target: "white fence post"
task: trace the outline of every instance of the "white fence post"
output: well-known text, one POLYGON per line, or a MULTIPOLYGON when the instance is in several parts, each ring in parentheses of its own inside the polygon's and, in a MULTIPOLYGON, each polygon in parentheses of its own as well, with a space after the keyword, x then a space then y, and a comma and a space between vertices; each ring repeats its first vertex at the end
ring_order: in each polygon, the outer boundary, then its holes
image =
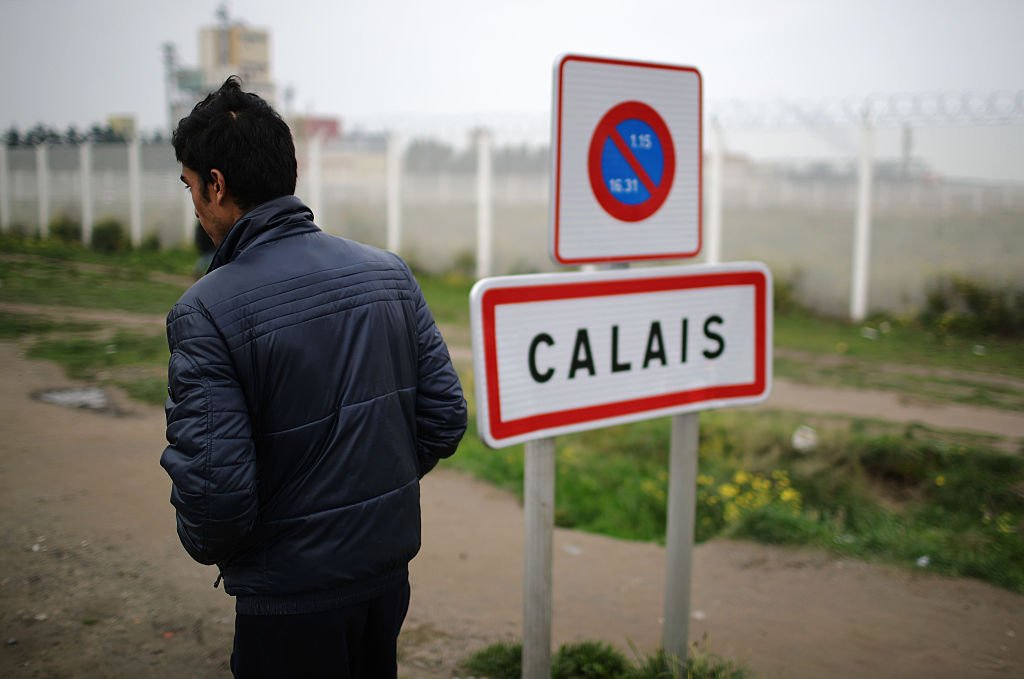
POLYGON ((132 246, 138 248, 142 242, 142 207, 141 184, 141 146, 138 138, 132 138, 127 144, 128 160, 130 214, 130 234, 132 246))
POLYGON ((525 540, 524 553, 522 679, 551 679, 551 649, 553 532, 555 489, 555 438, 547 438, 525 443, 524 496, 525 540))
POLYGON ((863 124, 861 150, 858 177, 858 188, 851 282, 850 315, 852 321, 859 322, 865 318, 867 311, 868 279, 869 272, 872 192, 873 148, 873 130, 866 112, 863 124))
POLYGON ((322 156, 323 140, 320 134, 314 133, 309 136, 307 147, 307 166, 306 171, 308 192, 308 205, 313 213, 314 220, 326 224, 322 211, 322 156))
POLYGON ((698 471, 699 413, 687 413, 672 416, 669 470, 669 481, 666 546, 667 564, 664 609, 663 648, 669 658, 685 662, 687 655, 693 552, 695 533, 696 493, 696 479, 698 471))
POLYGON ((402 245, 401 194, 401 187, 403 171, 404 149, 404 141, 398 133, 391 133, 388 138, 387 147, 387 185, 386 189, 387 199, 387 249, 392 252, 399 253, 402 245))
POLYGON ((93 142, 84 140, 79 147, 79 164, 81 187, 81 218, 82 242, 86 247, 91 246, 94 222, 94 202, 92 192, 92 154, 93 142))
POLYGON ((0 139, 0 232, 6 233, 10 230, 11 224, 11 192, 9 187, 8 170, 8 148, 5 140, 0 139))
POLYGON ((49 237, 49 179, 48 156, 48 143, 42 142, 36 146, 36 166, 38 209, 38 233, 44 238, 49 237))
POLYGON ((492 275, 492 232, 493 228, 492 221, 492 136, 489 130, 479 127, 474 133, 477 155, 476 197, 477 201, 477 233, 476 274, 478 279, 492 275))
POLYGON ((721 253, 722 205, 724 187, 723 183, 724 143, 722 130, 717 118, 712 118, 711 133, 712 138, 708 206, 706 264, 719 264, 721 253))

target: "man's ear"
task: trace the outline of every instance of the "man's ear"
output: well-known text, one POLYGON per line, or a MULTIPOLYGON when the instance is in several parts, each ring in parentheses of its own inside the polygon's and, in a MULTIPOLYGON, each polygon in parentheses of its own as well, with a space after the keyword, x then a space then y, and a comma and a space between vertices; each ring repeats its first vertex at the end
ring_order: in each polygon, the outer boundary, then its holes
POLYGON ((210 169, 210 176, 209 185, 212 192, 212 196, 214 200, 218 205, 224 203, 227 199, 227 190, 225 178, 222 172, 218 169, 210 169))

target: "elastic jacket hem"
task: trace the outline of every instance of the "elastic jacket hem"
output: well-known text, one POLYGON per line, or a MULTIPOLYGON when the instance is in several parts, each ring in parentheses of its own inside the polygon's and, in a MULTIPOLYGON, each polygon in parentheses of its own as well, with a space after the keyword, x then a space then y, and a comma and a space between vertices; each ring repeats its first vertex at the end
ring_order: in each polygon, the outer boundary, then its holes
POLYGON ((279 615, 317 613, 345 607, 372 599, 382 594, 408 580, 408 566, 370 579, 352 583, 340 589, 283 596, 259 595, 237 596, 236 601, 236 615, 279 615))

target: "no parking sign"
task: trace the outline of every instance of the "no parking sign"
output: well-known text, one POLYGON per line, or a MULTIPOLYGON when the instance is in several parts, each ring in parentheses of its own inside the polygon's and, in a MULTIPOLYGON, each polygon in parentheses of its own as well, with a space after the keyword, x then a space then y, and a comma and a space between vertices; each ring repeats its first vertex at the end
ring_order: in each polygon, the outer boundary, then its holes
POLYGON ((552 204, 550 247, 552 257, 562 265, 691 257, 699 253, 701 245, 701 128, 702 89, 700 72, 690 67, 569 55, 557 61, 554 74, 552 204))

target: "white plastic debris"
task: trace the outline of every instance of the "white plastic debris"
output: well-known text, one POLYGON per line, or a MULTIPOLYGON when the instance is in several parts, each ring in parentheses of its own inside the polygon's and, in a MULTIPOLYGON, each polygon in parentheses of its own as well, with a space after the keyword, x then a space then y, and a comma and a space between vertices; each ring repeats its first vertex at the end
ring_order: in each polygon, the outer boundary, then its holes
POLYGON ((817 433, 813 428, 807 425, 800 425, 793 433, 791 441, 793 448, 799 452, 804 453, 814 450, 817 446, 819 441, 817 433))
POLYGON ((916 560, 916 565, 921 568, 926 568, 930 563, 930 557, 926 555, 923 555, 916 560))
POLYGON ((98 387, 75 387, 75 388, 52 390, 38 394, 38 398, 45 402, 67 407, 84 408, 92 410, 104 410, 110 405, 109 400, 105 392, 98 387))
POLYGON ((878 331, 872 327, 866 326, 861 328, 861 337, 873 341, 878 339, 878 331))
POLYGON ((980 344, 975 344, 972 348, 972 353, 977 356, 985 356, 987 352, 986 347, 980 344))

